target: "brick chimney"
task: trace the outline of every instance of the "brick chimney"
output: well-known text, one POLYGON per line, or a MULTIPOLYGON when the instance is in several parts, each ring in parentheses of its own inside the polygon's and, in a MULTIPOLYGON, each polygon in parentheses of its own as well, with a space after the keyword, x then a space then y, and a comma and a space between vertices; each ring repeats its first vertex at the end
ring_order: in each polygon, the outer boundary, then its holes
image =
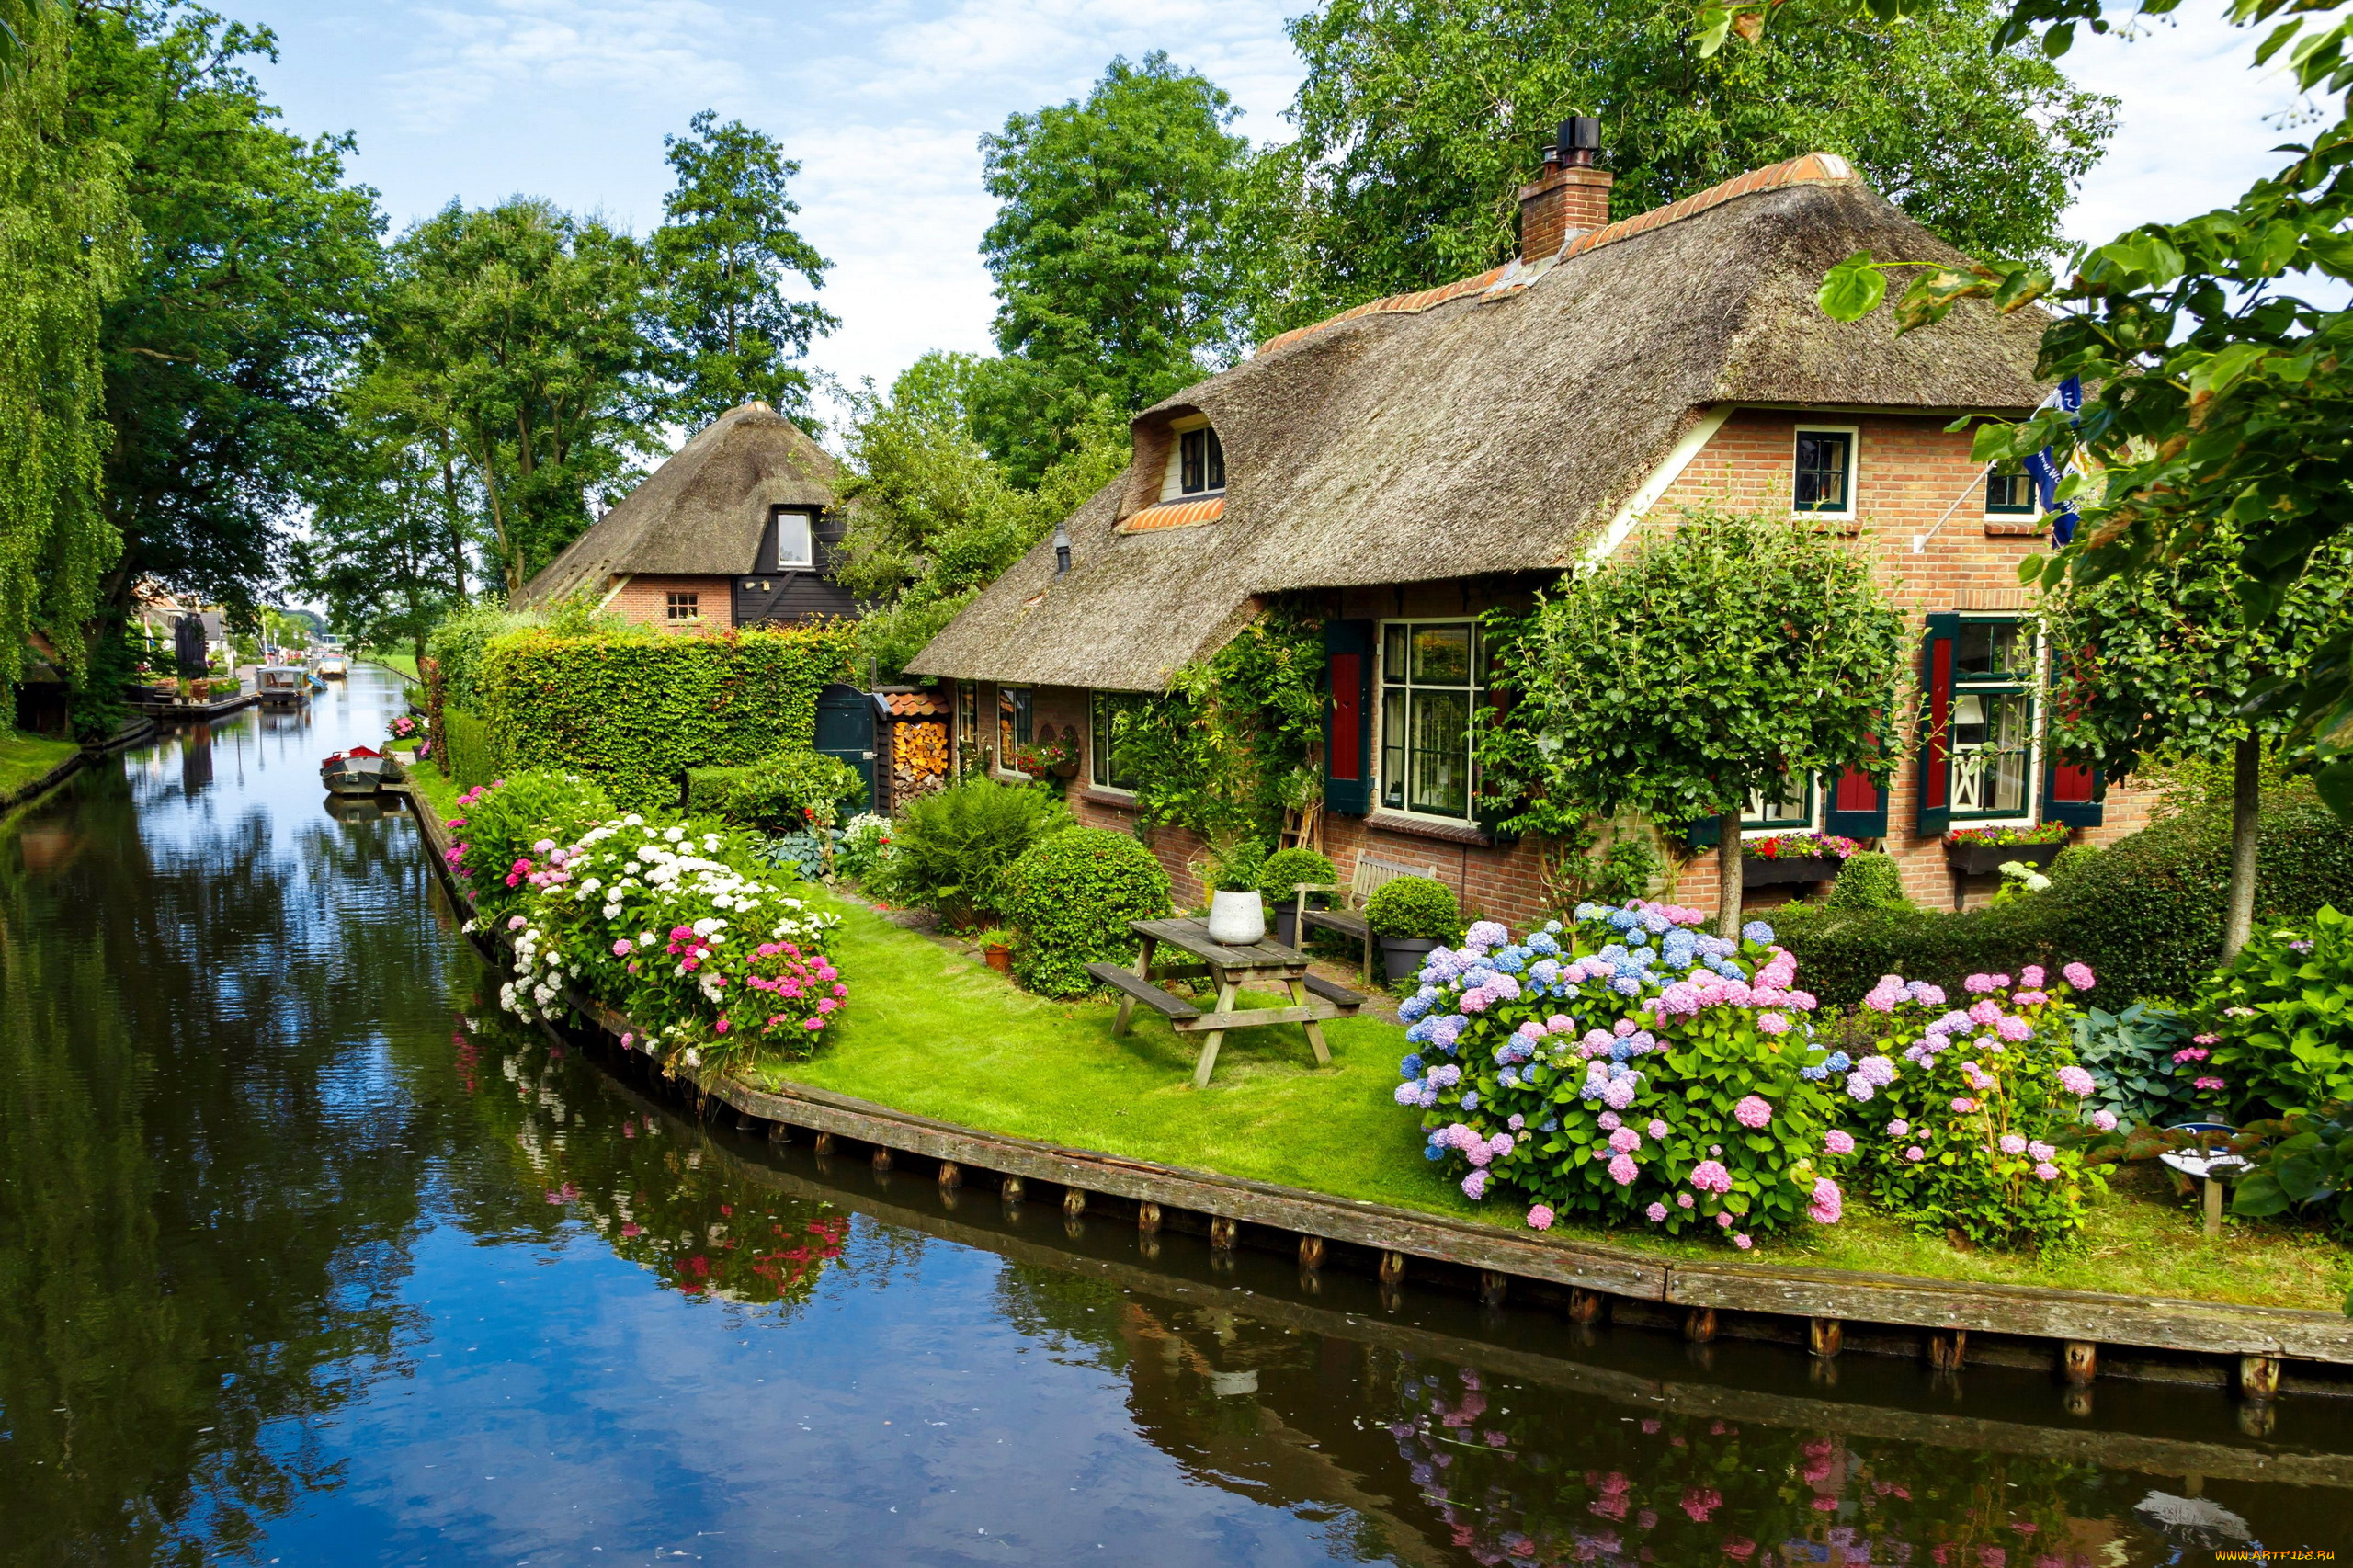
POLYGON ((1555 143, 1545 150, 1545 162, 1536 179, 1519 189, 1521 259, 1529 264, 1552 258, 1572 235, 1603 226, 1608 222, 1608 197, 1614 177, 1609 172, 1591 166, 1599 147, 1599 119, 1583 116, 1561 122, 1555 143))

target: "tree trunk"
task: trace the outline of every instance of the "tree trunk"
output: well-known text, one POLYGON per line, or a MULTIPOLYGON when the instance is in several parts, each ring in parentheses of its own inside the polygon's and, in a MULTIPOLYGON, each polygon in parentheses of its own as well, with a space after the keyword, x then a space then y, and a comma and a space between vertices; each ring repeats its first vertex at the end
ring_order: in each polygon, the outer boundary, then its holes
POLYGON ((2256 890, 2260 803, 2261 740, 2252 734, 2237 743, 2234 755, 2230 868, 2221 961, 2225 965, 2232 963, 2251 935, 2256 890))
POLYGON ((1720 815, 1718 856, 1719 891, 1716 925, 1719 935, 1730 940, 1738 941, 1744 901, 1742 824, 1742 813, 1736 810, 1720 815))

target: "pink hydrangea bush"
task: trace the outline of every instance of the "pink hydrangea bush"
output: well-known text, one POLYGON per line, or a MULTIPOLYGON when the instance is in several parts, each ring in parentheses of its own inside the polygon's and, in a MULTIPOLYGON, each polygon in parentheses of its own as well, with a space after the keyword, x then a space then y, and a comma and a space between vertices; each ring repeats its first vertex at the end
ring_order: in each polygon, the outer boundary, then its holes
POLYGON ((1853 1108, 1846 1124, 1859 1149, 1862 1188, 1876 1201, 1931 1233, 1959 1232, 1979 1244, 2048 1246, 2063 1244, 2081 1226, 2088 1197, 2102 1189, 2103 1176, 2085 1162, 2083 1142, 2103 1128, 2090 1100, 2097 1085, 2074 1051, 2075 995, 2097 983, 2088 967, 2071 962, 2055 977, 2036 964, 2011 974, 1969 975, 1959 999, 1932 985, 1885 975, 1849 1020, 1859 1045, 1899 1057, 1905 1070, 1876 1103, 1853 1108))
POLYGON ((1836 1130, 1841 1102, 1873 1097, 1898 1076, 1895 1063, 1882 1055, 1861 1062, 1817 1044, 1811 1018, 1817 999, 1796 986, 1796 961, 1762 922, 1751 922, 1734 941, 1699 933, 1700 912, 1637 900, 1619 908, 1591 904, 1517 941, 1499 923, 1475 922, 1462 948, 1432 952, 1416 993, 1401 1006, 1410 1043, 1395 1100, 1422 1113, 1426 1152, 1472 1199, 1520 1206, 1536 1229, 1567 1217, 1678 1233, 1698 1230, 1740 1247, 1801 1221, 1836 1223, 1844 1199, 1834 1169, 1853 1148, 1836 1130))

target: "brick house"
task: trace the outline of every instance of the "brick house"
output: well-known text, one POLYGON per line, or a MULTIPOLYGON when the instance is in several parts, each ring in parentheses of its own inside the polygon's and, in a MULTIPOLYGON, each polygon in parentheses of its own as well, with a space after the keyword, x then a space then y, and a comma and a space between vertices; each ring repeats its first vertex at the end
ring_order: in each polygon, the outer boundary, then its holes
MULTIPOLYGON (((1927 712, 1906 716, 1914 748, 1885 791, 1858 773, 1809 780, 1784 801, 1751 800, 1746 833, 1816 828, 1865 840, 1896 857, 1913 897, 1932 904, 1986 897, 1998 880, 1958 878, 1941 842, 1949 827, 2061 822, 2095 842, 2140 825, 2146 803, 2047 755, 2041 721, 2047 655, 2014 569, 2043 534, 2029 491, 1972 461, 1957 415, 2021 416, 2045 396, 2033 373, 2042 319, 1965 305, 1940 325, 1897 337, 1884 309, 1854 324, 1832 323, 1813 302, 1823 272, 1849 253, 1952 260, 1958 255, 1863 185, 1842 158, 1819 153, 1760 169, 1665 208, 1608 222, 1608 174, 1558 150, 1521 197, 1523 255, 1480 277, 1366 305, 1268 342, 1252 358, 1137 415, 1132 465, 1066 522, 1067 562, 1044 543, 983 592, 908 667, 946 683, 960 747, 1006 756, 1034 738, 1070 740, 1085 754, 1073 807, 1097 826, 1132 823, 1133 795, 1109 764, 1107 697, 1164 691, 1172 673, 1229 641, 1273 594, 1321 604, 1330 665, 1323 845, 1347 878, 1358 854, 1436 869, 1477 912, 1518 922, 1547 913, 1538 846, 1497 840, 1476 809, 1471 736, 1484 676, 1476 619, 1696 507, 1790 513, 1847 537, 1915 623, 1927 712)), ((1186 897, 1198 897, 1189 835, 1157 831, 1150 839, 1186 897)), ((1684 863, 1672 896, 1712 908, 1717 877, 1711 854, 1684 863)))
POLYGON ((732 409, 698 434, 525 585, 518 603, 544 603, 585 591, 632 620, 686 633, 856 615, 852 595, 830 574, 845 528, 835 497, 836 464, 807 435, 764 403, 752 402, 732 409))

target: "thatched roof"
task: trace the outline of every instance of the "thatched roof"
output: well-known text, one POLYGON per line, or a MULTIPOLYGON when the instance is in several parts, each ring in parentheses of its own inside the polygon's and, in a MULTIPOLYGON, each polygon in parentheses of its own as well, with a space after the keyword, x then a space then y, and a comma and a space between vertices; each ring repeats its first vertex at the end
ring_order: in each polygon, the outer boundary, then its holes
POLYGON ((1941 325, 1896 337, 1885 308, 1853 324, 1831 322, 1813 302, 1823 272, 1857 248, 1912 259, 1961 258, 1859 181, 1840 158, 1814 153, 1573 240, 1557 262, 1508 266, 1463 284, 1380 302, 1271 342, 1255 358, 1138 415, 1136 463, 1070 518, 1074 568, 1057 580, 1051 544, 1042 544, 981 595, 908 665, 917 674, 1150 691, 1245 623, 1256 594, 1562 569, 1573 563, 1709 405, 1737 403, 1883 408, 1889 411, 2025 413, 2042 399, 2033 370, 2043 320, 1964 305, 1941 325), (1152 527, 1171 419, 1196 411, 1212 419, 1224 449, 1229 484, 1220 517, 1175 528, 1152 527))
POLYGON ((699 433, 531 579, 519 597, 521 603, 545 602, 628 574, 739 574, 752 572, 772 506, 807 506, 822 509, 833 506, 836 465, 807 435, 765 403, 754 402, 732 409, 699 433))

